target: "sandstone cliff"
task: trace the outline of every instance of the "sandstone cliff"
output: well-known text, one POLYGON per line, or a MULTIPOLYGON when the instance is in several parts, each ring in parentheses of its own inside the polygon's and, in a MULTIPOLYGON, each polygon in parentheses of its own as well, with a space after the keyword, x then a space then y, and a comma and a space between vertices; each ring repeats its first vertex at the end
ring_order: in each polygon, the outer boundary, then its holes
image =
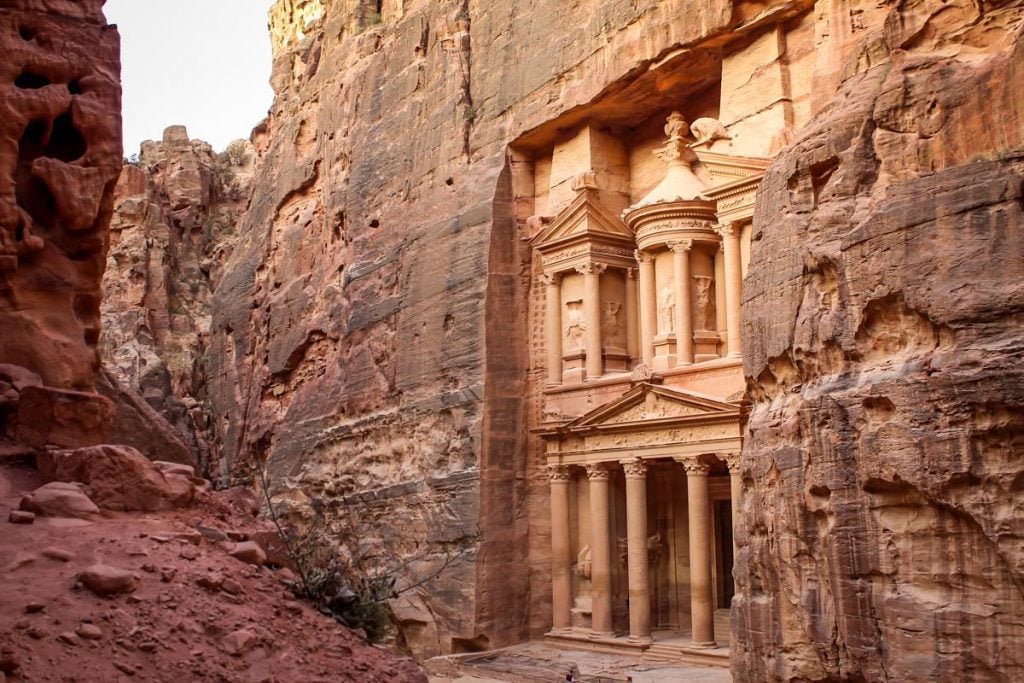
MULTIPOLYGON (((174 427, 183 444, 161 446, 154 459, 179 460, 166 452, 187 449, 205 470, 211 463, 205 364, 211 315, 210 303, 223 266, 230 255, 237 222, 247 203, 255 158, 250 142, 236 141, 223 154, 216 154, 204 141, 191 141, 183 127, 170 127, 160 142, 144 142, 138 163, 125 166, 116 189, 110 250, 104 275, 103 328, 99 344, 109 381, 103 391, 121 406, 132 403, 129 415, 147 410, 137 405, 139 397, 174 427)), ((123 443, 132 443, 132 429, 116 435, 123 443)), ((174 439, 174 432, 164 435, 168 443, 174 439)), ((152 434, 141 440, 152 444, 152 434)))
POLYGON ((1018 647, 1024 614, 1021 487, 1024 476, 1024 379, 1021 368, 1024 297, 1024 122, 1020 106, 1024 83, 1021 3, 986 3, 937 11, 924 3, 902 2, 885 9, 851 45, 842 89, 794 144, 777 158, 762 185, 744 307, 744 349, 752 410, 743 457, 744 499, 737 571, 739 595, 734 603, 734 670, 740 680, 1020 680, 1024 675, 1024 657, 1018 647))

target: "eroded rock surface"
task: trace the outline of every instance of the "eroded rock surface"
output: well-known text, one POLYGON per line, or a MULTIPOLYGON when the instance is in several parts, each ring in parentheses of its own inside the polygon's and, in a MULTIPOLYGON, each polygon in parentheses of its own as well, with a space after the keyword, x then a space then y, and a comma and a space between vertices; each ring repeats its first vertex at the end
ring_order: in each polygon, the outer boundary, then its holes
POLYGON ((99 0, 72 2, 68 0, 7 0, 0 8, 0 171, 0 361, 19 365, 40 374, 46 386, 91 391, 99 367, 100 289, 115 182, 121 165, 119 36, 114 28, 106 25, 99 0))
POLYGON ((206 142, 190 140, 184 127, 174 126, 167 129, 161 142, 144 142, 137 164, 125 165, 118 183, 111 232, 111 247, 104 276, 103 329, 100 342, 105 370, 101 390, 118 405, 118 429, 113 438, 137 446, 151 458, 208 464, 210 458, 205 357, 209 331, 211 295, 231 250, 238 216, 246 205, 255 156, 250 142, 233 142, 225 152, 217 155, 206 142), (159 433, 159 443, 132 437, 132 425, 149 423, 159 433), (146 408, 146 404, 175 429, 168 434, 146 408))
POLYGON ((933 15, 919 3, 901 2, 854 43, 863 58, 847 73, 840 93, 794 145, 779 156, 762 185, 744 307, 744 350, 752 410, 743 458, 744 491, 734 607, 733 671, 743 680, 1016 680, 1024 676, 1024 657, 1016 644, 1024 635, 1021 483, 1024 479, 1024 379, 1022 375, 1024 122, 1019 105, 1024 82, 1020 3, 986 4, 933 15))

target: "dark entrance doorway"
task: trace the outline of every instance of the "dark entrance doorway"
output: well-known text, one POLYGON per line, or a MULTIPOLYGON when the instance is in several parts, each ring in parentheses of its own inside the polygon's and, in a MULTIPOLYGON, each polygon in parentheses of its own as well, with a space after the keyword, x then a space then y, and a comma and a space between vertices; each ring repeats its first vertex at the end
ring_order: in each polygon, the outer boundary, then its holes
POLYGON ((730 607, 732 598, 735 592, 733 577, 733 545, 731 501, 724 500, 715 502, 715 526, 717 554, 717 607, 726 609, 730 607))

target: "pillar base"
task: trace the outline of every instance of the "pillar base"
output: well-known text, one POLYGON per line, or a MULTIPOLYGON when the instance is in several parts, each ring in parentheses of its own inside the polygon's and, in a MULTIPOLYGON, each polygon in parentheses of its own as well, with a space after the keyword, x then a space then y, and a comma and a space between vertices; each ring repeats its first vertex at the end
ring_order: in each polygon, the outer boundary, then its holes
POLYGON ((635 636, 631 635, 626 639, 631 643, 641 645, 649 645, 654 643, 653 638, 649 636, 635 636))
POLYGON ((604 632, 591 631, 588 638, 595 640, 608 639, 612 639, 616 637, 614 631, 604 632))
POLYGON ((717 648, 718 646, 717 641, 710 641, 702 642, 692 641, 690 646, 694 648, 707 649, 717 648))
POLYGON ((570 635, 573 633, 573 629, 570 626, 565 628, 553 628, 548 631, 544 636, 549 636, 556 637, 570 635))

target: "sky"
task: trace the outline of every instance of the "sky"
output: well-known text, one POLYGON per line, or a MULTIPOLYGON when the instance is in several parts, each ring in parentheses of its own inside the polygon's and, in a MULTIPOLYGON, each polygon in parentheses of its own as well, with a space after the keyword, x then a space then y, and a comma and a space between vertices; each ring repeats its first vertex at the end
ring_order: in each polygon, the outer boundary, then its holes
POLYGON ((266 14, 272 0, 107 0, 104 10, 109 24, 117 24, 121 35, 122 57, 124 152, 126 157, 139 152, 140 142, 148 139, 159 140, 168 125, 185 124, 191 137, 205 140, 220 152, 233 140, 248 137, 252 129, 266 114, 271 104, 273 94, 269 84, 271 69, 271 53, 266 14))

